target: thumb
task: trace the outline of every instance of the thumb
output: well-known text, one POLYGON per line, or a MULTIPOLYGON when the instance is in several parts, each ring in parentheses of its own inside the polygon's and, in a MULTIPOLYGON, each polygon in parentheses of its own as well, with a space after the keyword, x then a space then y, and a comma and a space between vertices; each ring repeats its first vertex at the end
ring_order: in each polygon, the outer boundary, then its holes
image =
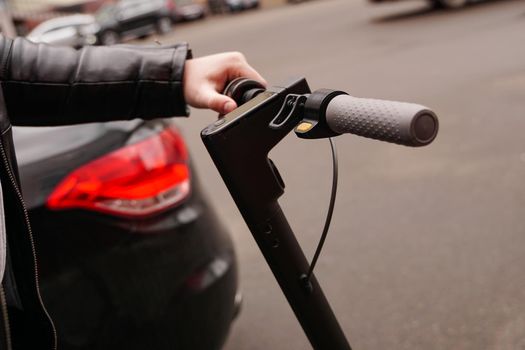
POLYGON ((228 96, 221 94, 215 91, 209 91, 208 105, 207 107, 221 114, 225 114, 229 113, 234 110, 237 106, 236 102, 228 96))

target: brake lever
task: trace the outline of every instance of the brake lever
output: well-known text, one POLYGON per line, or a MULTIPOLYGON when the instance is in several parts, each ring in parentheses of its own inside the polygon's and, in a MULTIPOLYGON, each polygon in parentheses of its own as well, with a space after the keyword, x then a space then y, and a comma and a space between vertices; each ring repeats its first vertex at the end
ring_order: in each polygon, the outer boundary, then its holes
POLYGON ((303 108, 308 96, 307 94, 303 95, 290 94, 286 96, 286 97, 279 112, 277 114, 275 118, 270 122, 269 127, 272 129, 280 129, 289 124, 290 123, 294 123, 295 126, 302 118, 303 112, 303 108))

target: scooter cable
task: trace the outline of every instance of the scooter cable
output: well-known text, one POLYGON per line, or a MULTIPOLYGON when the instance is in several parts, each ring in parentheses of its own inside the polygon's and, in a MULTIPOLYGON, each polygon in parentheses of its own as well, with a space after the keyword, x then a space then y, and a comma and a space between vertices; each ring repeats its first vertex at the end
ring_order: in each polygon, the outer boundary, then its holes
POLYGON ((308 272, 304 278, 304 282, 309 282, 321 252, 327 236, 330 226, 335 205, 337 189, 338 179, 338 160, 336 147, 334 138, 329 138, 332 153, 333 173, 332 187, 330 200, 327 214, 322 234, 311 263, 308 272))

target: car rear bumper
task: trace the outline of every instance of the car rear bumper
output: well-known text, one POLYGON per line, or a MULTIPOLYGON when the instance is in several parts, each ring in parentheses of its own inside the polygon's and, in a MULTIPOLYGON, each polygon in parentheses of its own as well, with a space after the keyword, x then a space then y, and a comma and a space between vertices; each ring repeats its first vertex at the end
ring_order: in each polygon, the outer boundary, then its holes
POLYGON ((224 341, 237 309, 237 263, 230 237, 196 188, 187 203, 159 217, 141 221, 127 222, 85 212, 54 213, 43 209, 34 212, 34 227, 38 234, 37 238, 41 269, 41 287, 44 300, 57 326, 60 349, 108 349, 112 348, 141 349, 217 349, 224 341))

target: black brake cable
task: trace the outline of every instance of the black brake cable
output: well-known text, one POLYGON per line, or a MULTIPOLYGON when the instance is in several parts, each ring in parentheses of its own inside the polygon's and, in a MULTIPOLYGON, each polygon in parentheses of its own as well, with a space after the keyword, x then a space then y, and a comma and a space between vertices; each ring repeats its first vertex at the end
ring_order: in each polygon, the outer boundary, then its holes
POLYGON ((332 153, 333 169, 333 177, 331 195, 329 206, 323 230, 321 237, 313 258, 306 276, 303 275, 302 280, 308 284, 313 273, 314 269, 319 257, 326 239, 330 226, 335 204, 337 190, 338 178, 338 163, 337 152, 334 138, 329 138, 332 153))

